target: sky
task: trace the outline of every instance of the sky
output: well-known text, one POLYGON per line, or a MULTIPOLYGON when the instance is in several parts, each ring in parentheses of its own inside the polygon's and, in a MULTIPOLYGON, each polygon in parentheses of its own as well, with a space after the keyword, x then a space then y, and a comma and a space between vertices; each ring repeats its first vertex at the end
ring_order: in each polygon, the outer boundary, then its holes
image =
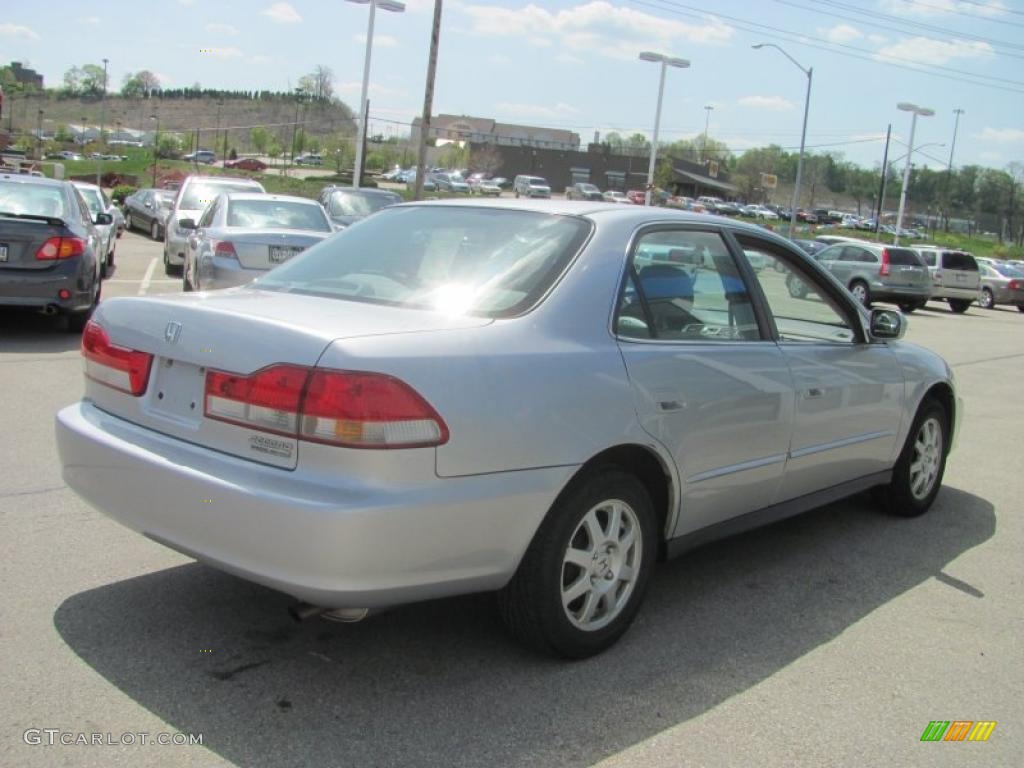
MULTIPOLYGON (((1024 0, 571 0, 548 2, 445 0, 433 111, 576 131, 585 146, 597 132, 652 133, 657 102, 660 65, 637 59, 642 50, 688 59, 691 67, 667 69, 660 132, 662 142, 699 136, 709 118, 709 135, 737 151, 773 143, 795 150, 799 147, 807 80, 801 69, 813 69, 807 137, 809 149, 834 152, 868 168, 881 162, 887 124, 892 124, 894 142, 889 161, 905 156, 912 114, 896 109, 904 101, 934 110, 935 116, 917 118, 915 163, 939 169, 948 163, 954 132, 954 109, 962 109, 953 162, 999 168, 1024 160, 1024 0), (780 45, 796 64, 774 48, 752 49, 758 42, 780 45)), ((110 89, 119 88, 125 74, 149 68, 167 88, 200 84, 209 88, 289 90, 318 64, 334 70, 336 94, 354 108, 359 102, 369 7, 344 0, 176 0, 87 3, 50 0, 45 3, 11 3, 0 21, 0 62, 27 61, 54 87, 69 67, 109 59, 110 89)), ((402 135, 422 109, 434 0, 407 0, 405 13, 377 10, 369 92, 372 133, 402 135)))

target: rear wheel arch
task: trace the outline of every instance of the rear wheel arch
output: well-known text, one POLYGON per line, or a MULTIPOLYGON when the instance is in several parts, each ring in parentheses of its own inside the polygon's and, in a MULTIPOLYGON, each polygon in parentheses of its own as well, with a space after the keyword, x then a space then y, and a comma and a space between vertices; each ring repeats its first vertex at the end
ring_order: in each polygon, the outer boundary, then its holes
POLYGON ((609 466, 619 468, 637 477, 646 489, 657 517, 659 540, 659 559, 664 559, 664 546, 668 536, 669 527, 674 526, 676 517, 675 511, 678 505, 678 487, 675 477, 666 460, 650 447, 638 444, 623 444, 603 450, 585 462, 565 485, 552 507, 556 507, 561 499, 587 477, 609 466))

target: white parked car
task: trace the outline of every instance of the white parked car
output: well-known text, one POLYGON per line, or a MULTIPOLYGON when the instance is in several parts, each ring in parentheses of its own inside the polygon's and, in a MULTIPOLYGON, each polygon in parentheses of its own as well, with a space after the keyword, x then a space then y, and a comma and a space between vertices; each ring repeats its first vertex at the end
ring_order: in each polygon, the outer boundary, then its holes
POLYGON ((906 320, 898 311, 867 310, 802 251, 759 227, 659 207, 463 199, 391 206, 326 239, 245 287, 210 293, 114 298, 101 302, 83 336, 85 398, 57 414, 57 441, 66 484, 98 509, 157 542, 303 601, 292 613, 355 619, 378 607, 494 589, 510 631, 531 647, 560 656, 585 657, 611 646, 636 617, 657 560, 727 534, 780 519, 871 488, 889 512, 907 517, 924 513, 936 498, 961 412, 950 367, 934 353, 899 340, 906 320), (804 281, 808 292, 794 299, 785 287, 791 274, 804 281), (772 268, 752 269, 751 254, 772 268))

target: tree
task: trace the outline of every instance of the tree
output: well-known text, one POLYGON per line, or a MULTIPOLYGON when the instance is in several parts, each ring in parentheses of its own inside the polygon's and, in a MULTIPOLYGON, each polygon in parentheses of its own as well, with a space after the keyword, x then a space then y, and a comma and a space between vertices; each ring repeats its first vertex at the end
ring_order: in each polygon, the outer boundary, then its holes
POLYGON ((54 141, 61 143, 65 143, 73 141, 73 137, 66 124, 61 124, 56 127, 54 137, 54 141))
POLYGON ((267 148, 267 154, 272 158, 276 158, 280 156, 283 150, 282 145, 277 136, 271 136, 267 148))
POLYGON ((84 74, 83 70, 77 66, 73 66, 64 72, 63 79, 63 90, 67 93, 73 95, 77 95, 81 93, 84 74))
POLYGON ((176 158, 180 150, 180 141, 174 134, 166 133, 162 133, 159 138, 156 149, 158 158, 176 158))
POLYGON ((270 137, 269 132, 263 126, 255 126, 250 131, 250 143, 257 153, 265 155, 270 137))
POLYGON ((352 138, 339 132, 330 135, 323 142, 322 153, 329 163, 333 165, 338 173, 354 164, 354 144, 352 138))
POLYGON ((324 65, 317 65, 312 74, 315 85, 313 94, 315 99, 323 101, 329 101, 334 97, 333 82, 334 75, 332 70, 328 67, 324 65))
POLYGON ((153 73, 147 70, 142 70, 134 74, 129 73, 124 77, 121 94, 127 98, 134 98, 149 97, 160 88, 159 78, 153 73))
POLYGON ((101 95, 105 90, 106 85, 105 78, 104 68, 94 64, 86 64, 81 69, 82 74, 81 87, 83 93, 89 95, 101 95))
POLYGON ((492 174, 501 168, 503 161, 502 155, 493 146, 479 146, 471 151, 469 162, 469 166, 476 171, 492 174))

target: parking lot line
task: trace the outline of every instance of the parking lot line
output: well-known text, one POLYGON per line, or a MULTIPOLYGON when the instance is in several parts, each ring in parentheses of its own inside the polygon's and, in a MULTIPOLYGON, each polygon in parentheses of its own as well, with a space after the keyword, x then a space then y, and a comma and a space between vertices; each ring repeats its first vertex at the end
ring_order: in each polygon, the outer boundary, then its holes
POLYGON ((158 263, 158 258, 154 257, 151 261, 148 267, 137 294, 140 296, 145 295, 152 280, 152 276, 158 263))

